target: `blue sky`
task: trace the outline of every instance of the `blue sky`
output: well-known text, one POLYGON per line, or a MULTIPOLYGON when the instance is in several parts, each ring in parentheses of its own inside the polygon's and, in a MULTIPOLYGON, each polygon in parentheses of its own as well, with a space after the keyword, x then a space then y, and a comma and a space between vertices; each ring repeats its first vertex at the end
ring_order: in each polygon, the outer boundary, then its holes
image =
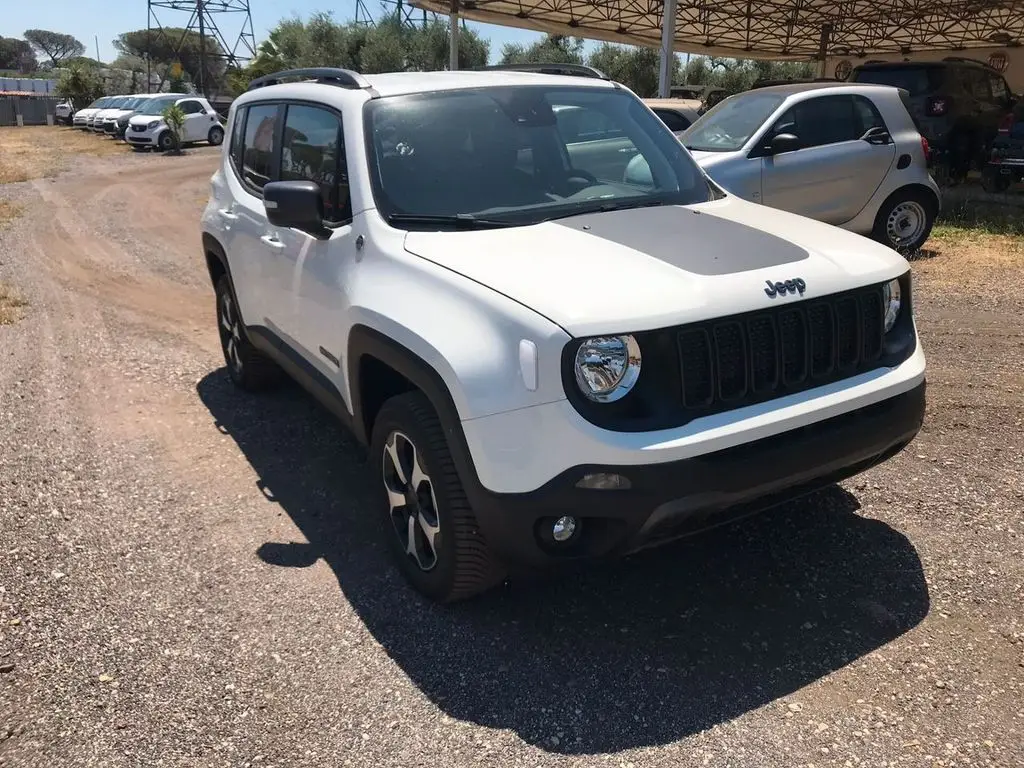
MULTIPOLYGON (((87 56, 96 57, 96 38, 99 46, 99 58, 104 61, 111 61, 116 55, 111 41, 121 32, 147 28, 147 0, 38 0, 34 2, 21 0, 5 0, 0 15, 0 36, 20 37, 26 29, 39 28, 72 34, 87 46, 87 56)), ((317 10, 332 10, 339 22, 355 16, 355 0, 250 0, 255 34, 258 42, 283 18, 298 14, 304 17, 317 10)), ((471 23, 480 34, 491 41, 491 58, 495 60, 505 42, 520 42, 529 43, 538 38, 540 34, 513 28, 471 23)), ((188 20, 187 13, 157 9, 157 17, 164 26, 184 26, 188 20)), ((231 40, 237 33, 238 17, 232 13, 218 16, 222 32, 231 40)), ((366 6, 375 18, 381 14, 380 0, 366 0, 366 6)))

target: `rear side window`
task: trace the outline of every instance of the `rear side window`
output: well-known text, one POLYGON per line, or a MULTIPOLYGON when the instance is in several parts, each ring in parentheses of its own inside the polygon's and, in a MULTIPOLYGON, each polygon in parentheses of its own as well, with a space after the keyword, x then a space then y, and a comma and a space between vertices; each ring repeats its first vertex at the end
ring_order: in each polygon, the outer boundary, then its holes
POLYGON ((1000 75, 990 74, 989 77, 990 88, 993 99, 998 102, 1005 102, 1009 96, 1009 92, 1005 81, 1000 75))
POLYGON ((655 109, 654 112, 666 125, 672 132, 680 132, 686 130, 690 125, 690 121, 686 118, 678 113, 671 110, 663 109, 655 109))
POLYGON ((336 224, 351 220, 351 209, 341 121, 336 113, 317 107, 301 105, 288 105, 286 113, 282 142, 280 181, 308 180, 315 182, 320 186, 324 207, 324 214, 326 222, 336 224))
POLYGON ((261 190, 270 179, 272 167, 274 132, 278 106, 270 104, 259 104, 249 107, 245 127, 242 151, 242 179, 257 190, 261 190))
POLYGON ((241 107, 236 110, 231 130, 230 147, 230 159, 236 171, 241 175, 241 154, 243 142, 245 122, 247 111, 247 107, 241 107))
POLYGON ((886 128, 885 124, 880 114, 875 106, 868 98, 861 96, 854 96, 854 105, 861 129, 861 137, 869 130, 876 128, 886 128))
POLYGON ((855 69, 849 80, 856 82, 891 86, 905 89, 913 96, 927 94, 939 89, 942 84, 942 73, 939 67, 906 66, 902 67, 868 68, 855 69))

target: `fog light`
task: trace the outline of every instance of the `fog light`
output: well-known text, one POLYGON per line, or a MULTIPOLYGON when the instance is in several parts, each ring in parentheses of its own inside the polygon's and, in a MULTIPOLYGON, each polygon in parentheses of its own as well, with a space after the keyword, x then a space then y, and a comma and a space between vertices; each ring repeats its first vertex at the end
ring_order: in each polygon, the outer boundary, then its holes
POLYGON ((628 478, 618 474, 610 473, 596 473, 586 475, 577 482, 576 486, 580 488, 602 490, 621 490, 630 488, 631 484, 628 478))
POLYGON ((572 538, 577 529, 577 522, 575 518, 571 516, 564 516, 557 519, 554 524, 552 530, 552 537, 556 542, 563 543, 572 538))

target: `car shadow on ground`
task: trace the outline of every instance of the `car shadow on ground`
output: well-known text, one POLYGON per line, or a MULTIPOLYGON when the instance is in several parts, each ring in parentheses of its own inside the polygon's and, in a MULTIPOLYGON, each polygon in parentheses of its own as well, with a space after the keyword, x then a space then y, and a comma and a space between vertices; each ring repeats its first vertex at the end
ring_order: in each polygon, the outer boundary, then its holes
POLYGON ((669 743, 775 701, 873 651, 921 622, 930 604, 921 563, 910 541, 885 523, 856 515, 857 499, 837 486, 750 519, 606 566, 574 572, 557 580, 502 588, 477 600, 450 607, 434 606, 414 594, 388 562, 382 529, 370 500, 373 488, 351 438, 294 385, 258 398, 236 392, 221 369, 202 379, 196 390, 221 431, 232 437, 257 473, 263 494, 290 517, 306 542, 265 542, 256 554, 270 565, 304 568, 323 558, 336 574, 341 591, 391 658, 438 707, 452 717, 492 728, 511 729, 528 742, 555 753, 592 754, 669 743))

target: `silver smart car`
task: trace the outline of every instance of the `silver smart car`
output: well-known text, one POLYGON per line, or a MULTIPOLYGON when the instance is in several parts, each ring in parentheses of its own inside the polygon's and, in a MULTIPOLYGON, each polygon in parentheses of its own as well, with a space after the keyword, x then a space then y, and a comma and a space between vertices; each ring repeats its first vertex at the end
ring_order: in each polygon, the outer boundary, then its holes
POLYGON ((734 95, 706 113, 679 137, 711 178, 732 193, 749 200, 802 215, 872 237, 902 252, 914 252, 926 242, 940 206, 940 191, 928 171, 928 147, 903 103, 908 94, 894 87, 838 83, 802 83, 761 88, 734 95))

